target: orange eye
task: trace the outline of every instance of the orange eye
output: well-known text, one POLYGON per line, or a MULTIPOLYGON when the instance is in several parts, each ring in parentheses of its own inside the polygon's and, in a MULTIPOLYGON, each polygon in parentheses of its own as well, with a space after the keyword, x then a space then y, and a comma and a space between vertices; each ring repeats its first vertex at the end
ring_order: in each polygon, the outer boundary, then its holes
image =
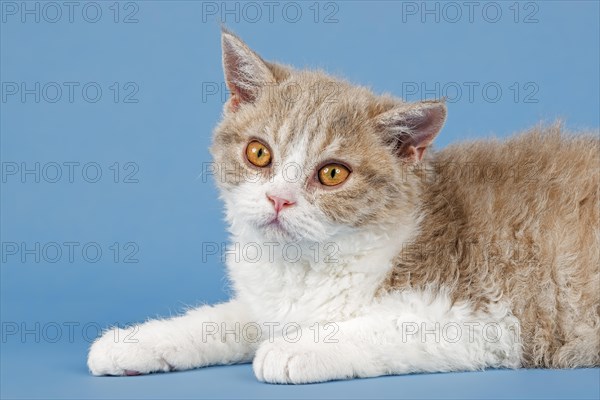
POLYGON ((323 185, 328 186, 335 186, 340 184, 346 180, 350 174, 350 170, 343 165, 335 163, 331 163, 324 166, 318 171, 318 176, 319 180, 323 185))
POLYGON ((248 145, 246 149, 246 156, 249 162, 256 166, 260 167, 264 167, 268 166, 271 162, 271 154, 269 150, 265 145, 258 141, 252 140, 248 145))

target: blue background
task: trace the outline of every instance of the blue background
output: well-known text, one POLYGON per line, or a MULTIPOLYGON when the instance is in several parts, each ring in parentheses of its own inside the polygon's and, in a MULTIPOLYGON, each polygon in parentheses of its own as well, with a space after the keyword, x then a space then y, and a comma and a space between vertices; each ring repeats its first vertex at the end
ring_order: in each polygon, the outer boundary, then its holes
POLYGON ((220 256, 203 256, 203 242, 223 243, 227 237, 214 181, 202 174, 213 127, 221 115, 222 93, 211 95, 206 91, 222 84, 219 19, 237 33, 265 58, 299 66, 321 68, 382 92, 389 92, 415 100, 443 95, 450 97, 448 122, 436 143, 438 148, 459 140, 492 135, 505 136, 538 123, 562 118, 570 129, 599 128, 599 2, 558 1, 519 3, 497 2, 503 15, 494 23, 496 9, 481 1, 470 22, 467 8, 458 1, 462 17, 444 3, 360 2, 319 3, 316 19, 314 2, 298 3, 303 15, 297 21, 294 7, 279 1, 271 22, 267 7, 260 1, 261 15, 242 3, 228 3, 226 8, 239 11, 222 16, 208 13, 224 4, 181 1, 96 2, 103 14, 94 24, 95 8, 80 2, 70 23, 66 7, 60 17, 44 2, 26 2, 28 8, 39 7, 39 23, 32 14, 21 15, 22 2, 3 2, 0 37, 2 96, 0 121, 3 176, 0 199, 2 255, 1 276, 1 398, 129 398, 256 398, 260 397, 411 398, 599 398, 600 369, 557 371, 533 370, 411 375, 292 387, 260 384, 254 378, 250 366, 216 367, 178 373, 126 378, 93 378, 86 372, 86 349, 99 328, 176 314, 189 306, 225 300, 229 295, 220 256), (23 82, 30 88, 40 81, 39 103, 34 95, 9 94, 23 82), (7 173, 12 166, 32 168, 40 164, 40 177, 7 173), (46 246, 47 253, 12 254, 12 242, 22 249, 46 246), (102 178, 93 184, 94 168, 82 177, 82 166, 88 162, 100 167, 102 178), (93 89, 84 98, 81 88, 90 81, 103 90, 96 103, 93 89), (93 263, 94 251, 81 255, 86 242, 102 249, 101 259, 93 263), (71 103, 64 82, 78 82, 71 103), (71 183, 65 162, 79 162, 71 183), (70 262, 64 242, 79 243, 70 262), (49 182, 55 176, 54 162, 62 166, 62 178, 56 183, 49 182), (125 256, 135 250, 137 263, 125 262, 125 256), (64 254, 57 256, 49 243, 60 244, 64 254), (467 82, 477 85, 472 98, 467 95, 467 82), (421 13, 423 7, 440 10, 437 15, 421 13), (55 85, 64 89, 55 103, 55 85), (458 86, 464 90, 460 98, 452 89, 458 86), (406 91, 424 83, 417 93, 406 91), (499 87, 503 93, 498 99, 493 89, 499 87), (115 184, 114 162, 120 172, 115 184))

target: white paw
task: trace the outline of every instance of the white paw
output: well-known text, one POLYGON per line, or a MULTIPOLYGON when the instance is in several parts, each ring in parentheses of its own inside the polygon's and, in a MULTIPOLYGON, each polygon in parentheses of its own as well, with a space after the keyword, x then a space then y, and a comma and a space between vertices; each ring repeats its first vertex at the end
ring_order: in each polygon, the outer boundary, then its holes
POLYGON ((144 341, 142 337, 138 337, 137 327, 124 329, 113 329, 105 333, 92 344, 88 356, 88 367, 93 375, 113 375, 117 376, 126 375, 136 375, 162 371, 166 372, 172 369, 170 365, 160 355, 156 348, 148 340, 144 341))
POLYGON ((321 382, 338 379, 347 379, 354 376, 351 364, 343 362, 341 355, 335 353, 335 349, 325 347, 328 345, 316 346, 310 343, 290 343, 283 340, 276 340, 272 343, 266 342, 261 345, 257 351, 253 363, 253 367, 256 377, 261 381, 269 383, 292 384, 300 384, 321 382))

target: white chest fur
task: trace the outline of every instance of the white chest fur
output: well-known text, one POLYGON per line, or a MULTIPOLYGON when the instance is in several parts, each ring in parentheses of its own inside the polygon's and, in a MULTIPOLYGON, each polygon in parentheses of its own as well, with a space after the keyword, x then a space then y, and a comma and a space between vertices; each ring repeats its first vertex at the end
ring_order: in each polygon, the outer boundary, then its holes
POLYGON ((393 259, 398 253, 404 241, 412 230, 404 229, 390 233, 369 232, 345 236, 344 240, 320 244, 310 243, 282 244, 271 242, 259 243, 248 238, 237 236, 235 242, 240 255, 232 251, 227 258, 229 273, 236 292, 236 297, 250 307, 257 321, 286 323, 291 322, 303 325, 319 322, 342 321, 354 317, 372 303, 375 293, 391 268, 393 259))

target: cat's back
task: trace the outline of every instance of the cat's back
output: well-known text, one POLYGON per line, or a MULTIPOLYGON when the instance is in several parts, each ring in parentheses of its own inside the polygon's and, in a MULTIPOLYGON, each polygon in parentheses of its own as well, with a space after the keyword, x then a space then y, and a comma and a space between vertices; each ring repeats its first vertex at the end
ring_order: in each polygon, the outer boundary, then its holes
POLYGON ((531 235, 549 235, 553 232, 580 240, 587 239, 590 245, 597 247, 599 225, 600 191, 600 140, 597 133, 586 133, 574 134, 563 131, 559 124, 543 128, 539 127, 506 139, 496 139, 473 141, 450 146, 437 154, 434 162, 435 182, 428 187, 428 202, 447 201, 453 209, 455 219, 464 216, 464 225, 474 237, 479 237, 478 230, 482 233, 491 229, 497 233, 482 235, 490 239, 518 239, 527 233, 531 235))
POLYGON ((451 181, 462 185, 455 188, 462 195, 469 194, 478 197, 471 189, 480 189, 493 192, 500 200, 504 194, 510 197, 517 194, 522 201, 537 199, 542 201, 540 190, 549 195, 548 203, 555 203, 559 198, 571 203, 577 199, 583 200, 595 196, 597 200, 600 171, 600 140, 597 133, 582 133, 574 134, 566 132, 558 124, 548 127, 538 127, 506 139, 485 139, 452 145, 436 154, 434 164, 439 179, 447 182, 451 181), (568 188, 567 194, 559 190, 568 188))

